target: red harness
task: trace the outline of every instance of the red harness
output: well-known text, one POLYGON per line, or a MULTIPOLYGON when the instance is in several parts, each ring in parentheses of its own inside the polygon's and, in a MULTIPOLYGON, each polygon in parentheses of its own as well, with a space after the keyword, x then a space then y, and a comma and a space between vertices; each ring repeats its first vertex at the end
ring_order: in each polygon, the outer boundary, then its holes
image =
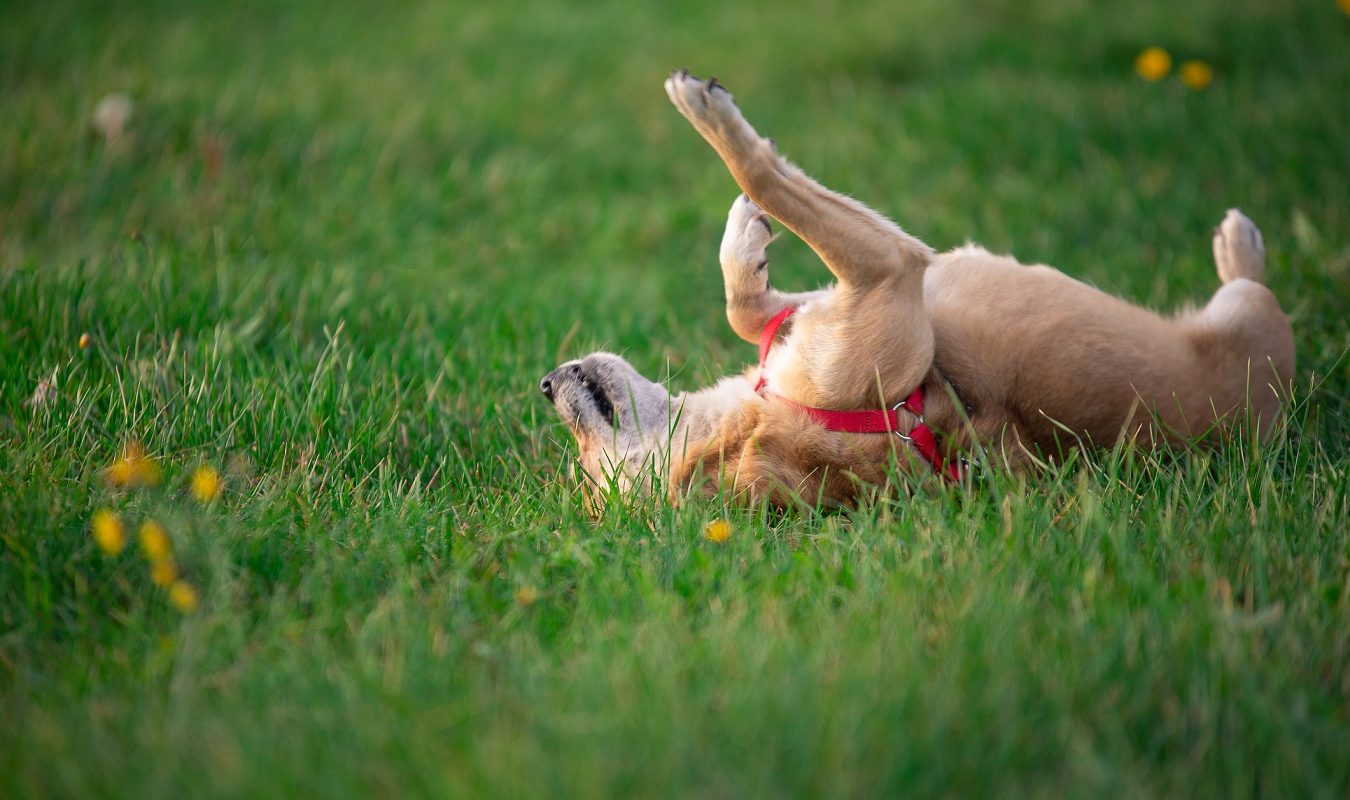
POLYGON ((806 406, 767 390, 766 362, 779 327, 798 309, 789 306, 771 319, 761 333, 759 348, 759 374, 755 387, 755 392, 767 398, 772 397, 801 411, 828 430, 850 433, 893 433, 912 444, 918 452, 938 474, 952 481, 960 481, 963 469, 959 463, 946 461, 939 450, 935 435, 925 422, 923 413, 925 394, 922 386, 915 389, 907 398, 888 410, 854 410, 846 411, 830 410, 806 406), (899 412, 902 408, 918 418, 918 424, 906 434, 902 432, 899 412))

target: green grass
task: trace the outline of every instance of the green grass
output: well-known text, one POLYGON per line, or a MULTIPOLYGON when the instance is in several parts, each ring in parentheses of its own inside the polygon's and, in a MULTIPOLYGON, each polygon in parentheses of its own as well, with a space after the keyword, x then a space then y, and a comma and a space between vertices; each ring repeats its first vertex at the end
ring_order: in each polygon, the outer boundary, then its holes
MULTIPOLYGON (((854 795, 902 794, 1344 796, 1350 793, 1350 323, 1350 20, 1332 0, 1177 3, 983 2, 617 3, 53 3, 7 7, 0 48, 0 796, 427 795, 854 795), (754 359, 723 322, 716 247, 735 188, 714 156, 668 105, 660 81, 679 65, 722 78, 754 122, 808 171, 885 211, 938 248, 973 239, 1157 307, 1204 300, 1216 287, 1208 234, 1228 206, 1241 206, 1265 231, 1271 284, 1293 319, 1299 356, 1298 405, 1280 442, 1168 457, 1105 453, 1028 481, 995 475, 966 491, 921 484, 848 513, 772 515, 695 501, 675 510, 653 499, 589 520, 566 476, 572 445, 534 386, 556 362, 603 345, 689 389, 754 359), (92 544, 88 520, 101 507, 163 522, 203 605, 189 617, 173 610, 133 547, 111 559, 92 544), (1137 79, 1130 62, 1148 44, 1213 63, 1217 80, 1203 92, 1137 79), (100 477, 128 440, 142 441, 166 470, 160 489, 116 493, 100 477), (128 138, 114 149, 88 132, 93 103, 115 90, 136 100, 128 138), (203 508, 183 490, 198 463, 230 471, 222 501, 203 508), (703 525, 726 515, 735 527, 726 545, 702 540, 703 525), (55 395, 36 407, 27 401, 55 373, 55 395)), ((826 277, 800 242, 775 244, 776 283, 805 289, 826 277)))

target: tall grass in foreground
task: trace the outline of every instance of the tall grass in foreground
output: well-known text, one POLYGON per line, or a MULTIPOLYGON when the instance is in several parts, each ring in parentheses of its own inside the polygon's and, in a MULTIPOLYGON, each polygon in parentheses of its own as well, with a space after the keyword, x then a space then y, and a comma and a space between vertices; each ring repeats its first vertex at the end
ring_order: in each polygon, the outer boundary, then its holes
MULTIPOLYGON (((806 3, 769 8, 694 6, 412 5, 381 13, 347 3, 38 5, 10 11, 0 39, 0 583, 0 795, 563 794, 932 794, 1345 795, 1350 782, 1350 453, 1348 108, 1334 88, 1350 84, 1350 19, 1329 2, 1146 4, 806 3), (849 512, 773 514, 711 502, 619 504, 592 520, 567 476, 571 445, 534 386, 560 360, 602 345, 688 389, 754 359, 723 323, 715 245, 735 189, 708 151, 665 104, 659 81, 677 65, 720 76, 793 160, 943 248, 970 237, 1156 307, 1203 300, 1217 284, 1207 242, 1226 206, 1241 206, 1264 230, 1270 283, 1295 321, 1299 399, 1279 440, 1157 456, 1128 451, 1091 454, 1029 480, 988 473, 964 489, 913 479, 849 512), (1134 60, 1150 44, 1213 66, 1206 88, 1139 78, 1134 60), (144 521, 162 526, 177 575, 200 593, 198 606, 176 602, 137 540, 144 521), (117 149, 86 130, 96 100, 127 91, 136 105, 117 149), (152 486, 124 487, 107 473, 135 441, 159 468, 152 486), (123 523, 124 549, 109 556, 92 534, 100 509, 123 523), (204 466, 220 478, 219 493, 197 491, 204 466), (728 521, 725 542, 704 536, 712 520, 728 521)), ((775 243, 775 282, 806 286, 825 277, 804 246, 775 243)))

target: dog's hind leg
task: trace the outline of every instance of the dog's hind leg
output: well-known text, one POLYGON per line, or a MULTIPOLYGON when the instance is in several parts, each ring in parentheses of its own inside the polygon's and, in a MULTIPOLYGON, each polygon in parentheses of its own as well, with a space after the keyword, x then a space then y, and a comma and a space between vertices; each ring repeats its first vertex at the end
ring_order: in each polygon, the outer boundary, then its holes
POLYGON ((1196 347, 1216 373, 1214 391, 1233 406, 1244 396, 1251 420, 1264 435, 1279 417, 1281 401, 1288 397, 1294 370, 1294 346, 1291 327, 1274 294, 1263 284, 1266 254, 1260 231, 1245 215, 1233 208, 1215 230, 1212 242, 1217 271, 1223 283, 1203 309, 1184 316, 1181 322, 1196 347))
POLYGON ((740 113, 730 93, 713 79, 705 82, 679 70, 666 81, 665 88, 672 102, 721 157, 739 186, 751 200, 811 246, 837 278, 842 288, 868 289, 880 283, 898 280, 916 286, 916 300, 921 293, 922 272, 934 255, 931 247, 904 232, 892 221, 852 199, 826 189, 782 158, 769 140, 759 136, 740 113))
POLYGON ((758 343, 761 331, 773 317, 787 307, 797 307, 829 295, 830 289, 796 293, 783 293, 771 287, 768 278, 767 246, 773 238, 768 217, 744 194, 737 197, 730 210, 719 253, 719 257, 724 278, 727 316, 733 330, 742 338, 751 343, 758 343))

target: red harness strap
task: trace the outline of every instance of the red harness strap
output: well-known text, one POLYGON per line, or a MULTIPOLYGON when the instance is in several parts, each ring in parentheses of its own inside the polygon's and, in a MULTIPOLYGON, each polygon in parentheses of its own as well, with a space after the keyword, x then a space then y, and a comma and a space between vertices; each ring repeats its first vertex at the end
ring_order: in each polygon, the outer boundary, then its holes
POLYGON ((771 319, 761 333, 759 348, 759 373, 754 390, 762 396, 774 398, 799 410, 828 430, 850 433, 894 433, 910 443, 938 474, 952 481, 959 481, 963 475, 959 462, 946 462, 939 450, 935 434, 926 424, 923 414, 925 394, 922 386, 918 387, 904 400, 891 409, 838 411, 805 406, 776 393, 768 392, 766 366, 768 356, 777 333, 783 322, 795 312, 796 308, 788 307, 771 319), (902 432, 900 415, 897 411, 902 408, 918 418, 918 424, 907 434, 902 432))

